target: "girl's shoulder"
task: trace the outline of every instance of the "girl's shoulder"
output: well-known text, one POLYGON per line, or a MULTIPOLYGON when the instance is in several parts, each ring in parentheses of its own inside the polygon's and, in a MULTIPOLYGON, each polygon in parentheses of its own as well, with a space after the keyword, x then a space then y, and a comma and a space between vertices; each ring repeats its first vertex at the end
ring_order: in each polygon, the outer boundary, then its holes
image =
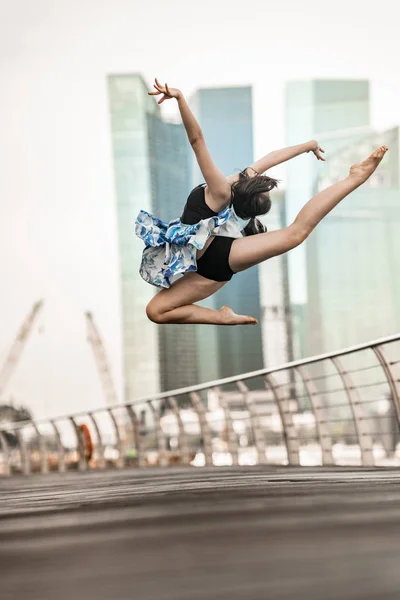
POLYGON ((193 194, 202 190, 203 188, 204 190, 207 186, 207 184, 205 183, 201 183, 192 189, 188 197, 189 197, 193 194))

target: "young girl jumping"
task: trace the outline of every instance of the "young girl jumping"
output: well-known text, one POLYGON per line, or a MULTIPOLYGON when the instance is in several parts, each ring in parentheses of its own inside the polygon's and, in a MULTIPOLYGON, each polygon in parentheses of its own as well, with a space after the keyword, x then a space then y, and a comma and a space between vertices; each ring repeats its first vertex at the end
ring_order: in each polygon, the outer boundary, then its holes
POLYGON ((375 170, 389 148, 382 146, 361 163, 352 166, 347 177, 315 195, 301 210, 290 226, 269 233, 256 217, 267 213, 271 206, 269 192, 277 186, 276 180, 262 174, 270 168, 306 152, 312 152, 318 160, 324 160, 322 148, 314 141, 271 152, 238 174, 226 177, 213 162, 200 127, 188 106, 180 90, 161 85, 155 78, 155 90, 148 95, 162 95, 159 104, 168 99, 176 98, 189 140, 206 183, 198 186, 190 193, 180 219, 166 223, 144 211, 140 211, 136 223, 136 234, 146 243, 139 273, 147 282, 162 288, 147 305, 146 314, 151 321, 162 324, 212 324, 223 325, 256 324, 257 320, 251 316, 237 315, 228 305, 216 310, 194 304, 215 293, 237 273, 290 250, 304 242, 319 222, 343 199, 366 181, 375 170), (249 221, 244 230, 238 217, 249 221))

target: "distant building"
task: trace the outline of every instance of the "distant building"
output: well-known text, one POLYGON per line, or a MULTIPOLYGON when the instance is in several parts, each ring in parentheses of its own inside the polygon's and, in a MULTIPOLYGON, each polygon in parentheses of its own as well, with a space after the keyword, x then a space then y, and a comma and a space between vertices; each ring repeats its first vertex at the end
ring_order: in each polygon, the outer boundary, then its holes
POLYGON ((189 147, 182 123, 178 125, 162 122, 159 106, 153 97, 148 96, 148 87, 139 74, 109 76, 108 80, 119 236, 125 383, 125 401, 158 392, 198 383, 196 352, 195 331, 193 326, 161 326, 150 323, 145 312, 146 305, 157 290, 141 279, 139 272, 143 243, 134 233, 134 223, 140 209, 146 210, 165 220, 179 217, 191 186, 189 171, 189 147))
POLYGON ((384 144, 390 148, 378 169, 368 181, 340 203, 318 226, 311 236, 307 249, 308 291, 307 324, 307 350, 312 354, 337 349, 395 333, 400 330, 400 246, 400 188, 399 184, 400 164, 399 127, 385 132, 372 134, 329 157, 324 175, 318 182, 318 188, 322 189, 347 175, 350 166, 366 157, 378 146, 384 144))
MULTIPOLYGON (((153 213, 163 220, 168 221, 175 219, 181 215, 185 201, 191 189, 190 166, 191 150, 184 127, 181 123, 177 124, 165 122, 158 115, 148 114, 149 140, 149 149, 151 173, 153 213)), ((162 392, 193 385, 199 382, 198 375, 196 336, 196 325, 158 325, 160 368, 160 383, 162 392)))
MULTIPOLYGON (((180 216, 188 194, 203 178, 194 159, 183 125, 163 121, 156 100, 148 95, 148 87, 139 74, 109 76, 108 81, 119 237, 125 383, 125 401, 143 396, 262 368, 266 364, 276 364, 290 359, 292 350, 287 279, 287 258, 282 256, 261 267, 255 267, 236 275, 229 284, 203 304, 217 309, 228 303, 236 312, 255 316, 259 320, 260 326, 235 327, 154 325, 146 317, 145 306, 157 290, 142 280, 138 272, 144 243, 134 234, 134 223, 139 209, 144 209, 167 221, 180 216), (260 305, 260 279, 263 286, 263 314, 260 305)), ((227 175, 244 168, 253 162, 252 92, 250 87, 201 89, 193 97, 193 106, 216 164, 227 175)), ((280 192, 276 192, 274 205, 266 220, 271 230, 281 225, 283 203, 278 200, 280 192)))
MULTIPOLYGON (((364 80, 311 80, 289 82, 286 91, 286 125, 288 146, 316 139, 326 151, 327 159, 339 149, 359 142, 371 132, 370 121, 369 82, 364 80)), ((309 154, 287 162, 286 204, 288 223, 292 222, 300 210, 317 191, 319 178, 325 173, 327 167, 309 154)), ((315 231, 306 242, 289 253, 289 277, 292 302, 297 305, 306 305, 308 290, 316 285, 313 279, 315 270, 311 265, 313 260, 320 261, 320 248, 315 246, 315 231)), ((298 314, 296 321, 302 332, 306 330, 314 331, 315 343, 308 347, 307 343, 298 345, 308 354, 321 351, 322 345, 317 342, 319 331, 314 322, 319 319, 316 312, 309 310, 304 312, 305 319, 311 319, 305 323, 300 323, 298 314)), ((318 311, 315 305, 312 310, 318 311)))
MULTIPOLYGON (((215 162, 226 176, 239 171, 253 163, 253 137, 252 92, 250 87, 203 88, 198 91, 191 100, 191 104, 203 131, 210 152, 215 162)), ((201 381, 242 373, 262 368, 263 364, 261 327, 245 326, 235 327, 198 326, 199 374, 201 381)), ((229 305, 238 313, 248 314, 261 319, 258 267, 254 267, 234 276, 232 280, 204 304, 217 309, 224 305, 229 305)), ((194 162, 192 185, 197 184, 204 180, 197 166, 194 162)))
MULTIPOLYGON (((261 320, 264 366, 268 368, 292 361, 294 357, 293 352, 293 340, 292 313, 289 294, 288 267, 287 253, 265 261, 259 265, 260 298, 262 318, 261 320)), ((269 232, 285 227, 285 200, 284 191, 276 190, 271 193, 272 206, 270 212, 260 219, 267 225, 269 232)))
POLYGON ((158 392, 160 385, 157 329, 148 319, 145 312, 145 306, 154 294, 153 288, 141 279, 139 272, 143 243, 134 233, 134 224, 139 208, 152 211, 152 194, 150 172, 148 128, 148 114, 159 112, 155 100, 147 95, 147 87, 139 75, 115 75, 108 78, 113 158, 116 193, 120 263, 122 314, 122 330, 124 366, 124 400, 129 401, 139 397, 158 392))

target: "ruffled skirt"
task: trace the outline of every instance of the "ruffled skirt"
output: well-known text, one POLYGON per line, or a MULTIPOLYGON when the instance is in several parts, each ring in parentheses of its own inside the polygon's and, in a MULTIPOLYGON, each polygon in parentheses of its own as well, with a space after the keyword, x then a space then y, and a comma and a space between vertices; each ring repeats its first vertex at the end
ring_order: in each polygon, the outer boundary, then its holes
POLYGON ((145 246, 139 271, 141 276, 146 282, 159 287, 168 288, 180 276, 188 272, 197 271, 196 251, 202 249, 210 236, 218 235, 233 238, 239 238, 243 236, 241 223, 235 214, 232 208, 226 208, 217 215, 203 220, 193 225, 184 225, 179 218, 169 222, 165 222, 143 210, 139 212, 135 225, 135 234, 144 241, 145 246))

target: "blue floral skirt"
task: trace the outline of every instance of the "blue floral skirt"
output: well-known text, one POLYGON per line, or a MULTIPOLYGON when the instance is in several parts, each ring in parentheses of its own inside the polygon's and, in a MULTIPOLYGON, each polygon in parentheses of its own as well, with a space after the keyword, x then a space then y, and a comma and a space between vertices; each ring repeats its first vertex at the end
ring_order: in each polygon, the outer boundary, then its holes
POLYGON ((184 225, 179 218, 169 222, 165 222, 142 210, 138 214, 135 225, 135 234, 144 241, 145 246, 139 271, 141 276, 146 282, 159 287, 168 288, 179 276, 192 271, 197 271, 196 251, 202 249, 209 237, 217 235, 234 238, 242 237, 242 224, 235 214, 232 208, 228 207, 215 216, 203 220, 193 225, 184 225))

